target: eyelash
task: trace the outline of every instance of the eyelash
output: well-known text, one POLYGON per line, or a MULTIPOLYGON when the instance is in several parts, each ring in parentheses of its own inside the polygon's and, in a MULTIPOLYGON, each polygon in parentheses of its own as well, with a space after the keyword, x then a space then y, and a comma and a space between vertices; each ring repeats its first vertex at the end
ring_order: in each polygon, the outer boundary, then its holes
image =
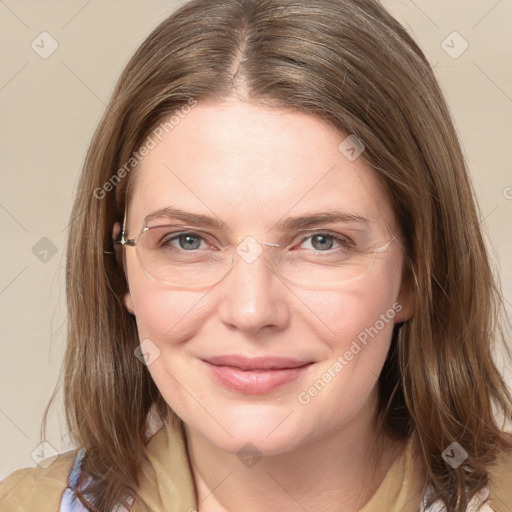
MULTIPOLYGON (((346 236, 325 231, 316 231, 307 236, 304 237, 300 243, 301 244, 315 236, 322 236, 330 238, 339 245, 338 249, 347 249, 354 248, 355 244, 353 240, 346 236)), ((180 236, 189 235, 195 238, 200 239, 208 243, 206 238, 193 231, 185 231, 183 232, 173 233, 172 236, 162 239, 161 246, 165 246, 186 252, 192 252, 184 249, 173 247, 170 243, 179 239, 180 236)), ((308 249, 308 251, 323 252, 325 253, 336 252, 336 249, 331 249, 323 251, 312 249, 308 249)), ((210 249, 214 244, 209 244, 210 249)), ((193 249, 197 251, 201 249, 193 249)))

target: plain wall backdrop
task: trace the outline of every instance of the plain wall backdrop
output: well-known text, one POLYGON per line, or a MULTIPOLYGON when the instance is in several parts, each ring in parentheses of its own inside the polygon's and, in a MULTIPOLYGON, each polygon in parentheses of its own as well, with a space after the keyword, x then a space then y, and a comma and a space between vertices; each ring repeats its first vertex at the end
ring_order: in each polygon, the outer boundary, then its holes
MULTIPOLYGON (((0 299, 0 479, 19 467, 35 466, 38 452, 40 422, 47 402, 58 380, 65 344, 65 240, 76 182, 91 138, 118 77, 130 57, 153 28, 184 1, 78 0, 66 1, 0 0, 0 142, 1 146, 0 211, 1 248, 0 299)), ((406 27, 428 57, 444 92, 460 136, 480 204, 483 227, 500 271, 508 312, 512 311, 512 64, 512 0, 382 0, 382 4, 406 27)), ((48 440, 59 453, 73 448, 65 431, 60 395, 50 417, 48 440)))

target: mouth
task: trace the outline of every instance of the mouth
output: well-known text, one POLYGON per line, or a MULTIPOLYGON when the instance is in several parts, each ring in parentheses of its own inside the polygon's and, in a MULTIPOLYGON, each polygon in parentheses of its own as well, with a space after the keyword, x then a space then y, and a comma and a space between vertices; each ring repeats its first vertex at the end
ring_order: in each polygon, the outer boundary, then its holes
POLYGON ((301 377, 315 362, 309 361, 277 357, 261 357, 249 358, 236 355, 211 357, 202 360, 212 377, 219 383, 230 390, 241 393, 254 395, 268 393, 289 383, 301 377))

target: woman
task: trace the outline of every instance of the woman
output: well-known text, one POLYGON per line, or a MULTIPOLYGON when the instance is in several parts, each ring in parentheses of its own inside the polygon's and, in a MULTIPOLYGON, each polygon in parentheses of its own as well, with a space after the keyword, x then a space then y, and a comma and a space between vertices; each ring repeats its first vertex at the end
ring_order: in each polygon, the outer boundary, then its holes
POLYGON ((69 428, 80 449, 61 455, 45 468, 18 470, 0 485, 1 504, 7 510, 261 511, 278 510, 366 511, 473 510, 511 511, 512 440, 497 417, 512 418, 512 398, 492 359, 492 340, 504 338, 498 324, 502 307, 482 238, 468 173, 448 110, 426 58, 404 30, 375 0, 195 0, 185 5, 154 30, 127 65, 89 149, 73 211, 68 243, 67 276, 69 327, 65 367, 65 401, 69 428))

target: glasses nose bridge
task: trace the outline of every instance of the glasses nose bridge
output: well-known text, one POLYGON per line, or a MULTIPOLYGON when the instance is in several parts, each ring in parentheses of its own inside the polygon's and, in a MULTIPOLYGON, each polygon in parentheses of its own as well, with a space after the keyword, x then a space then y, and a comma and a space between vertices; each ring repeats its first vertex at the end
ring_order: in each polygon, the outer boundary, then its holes
POLYGON ((272 243, 264 241, 263 241, 259 239, 253 235, 247 235, 242 238, 240 235, 237 240, 237 244, 240 244, 248 240, 257 242, 257 243, 268 246, 277 246, 275 247, 281 246, 280 244, 272 243))
MULTIPOLYGON (((252 235, 248 235, 243 238, 239 237, 232 258, 231 264, 234 265, 237 257, 247 264, 251 264, 253 263, 262 256, 267 257, 270 249, 282 247, 281 244, 272 243, 260 240, 252 235)), ((273 259, 271 255, 270 259, 273 259)))

